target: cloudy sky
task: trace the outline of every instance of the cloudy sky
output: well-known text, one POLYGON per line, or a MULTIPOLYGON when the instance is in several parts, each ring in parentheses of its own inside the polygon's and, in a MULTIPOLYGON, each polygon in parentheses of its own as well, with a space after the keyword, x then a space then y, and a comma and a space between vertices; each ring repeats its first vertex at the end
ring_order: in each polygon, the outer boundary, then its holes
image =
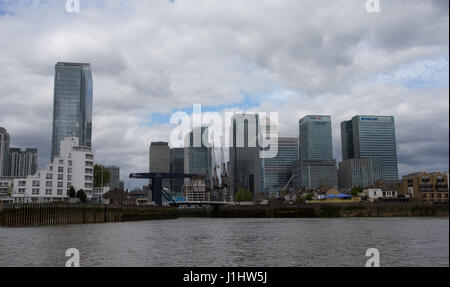
MULTIPOLYGON (((380 13, 368 13, 365 8, 366 0, 130 0, 80 0, 80 13, 67 13, 64 0, 0 0, 0 125, 8 129, 14 147, 38 147, 40 168, 49 161, 51 139, 54 65, 59 61, 90 62, 93 68, 94 90, 93 138, 96 161, 100 163, 121 165, 123 179, 132 171, 145 172, 148 168, 148 149, 151 141, 168 140, 172 127, 169 123, 170 115, 177 111, 192 112, 192 104, 201 104, 204 111, 273 111, 279 113, 280 136, 298 136, 298 119, 309 114, 327 114, 332 115, 334 154, 337 159, 341 159, 339 123, 358 114, 395 115, 400 175, 419 170, 449 170, 449 0, 380 0, 380 13)), ((137 183, 128 181, 130 188, 137 183)))

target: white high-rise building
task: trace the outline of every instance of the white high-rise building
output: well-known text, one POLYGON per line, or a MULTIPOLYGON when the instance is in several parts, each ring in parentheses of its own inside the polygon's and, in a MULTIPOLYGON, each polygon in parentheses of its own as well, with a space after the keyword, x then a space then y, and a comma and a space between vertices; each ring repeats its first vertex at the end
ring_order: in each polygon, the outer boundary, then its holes
POLYGON ((34 175, 28 176, 24 179, 14 179, 14 190, 12 196, 15 203, 66 201, 68 200, 70 187, 73 186, 76 191, 83 189, 87 194, 92 192, 93 188, 94 156, 91 147, 83 146, 79 146, 79 139, 76 137, 66 137, 61 141, 60 148, 60 155, 54 158, 52 163, 48 164, 44 170, 39 171, 34 175))

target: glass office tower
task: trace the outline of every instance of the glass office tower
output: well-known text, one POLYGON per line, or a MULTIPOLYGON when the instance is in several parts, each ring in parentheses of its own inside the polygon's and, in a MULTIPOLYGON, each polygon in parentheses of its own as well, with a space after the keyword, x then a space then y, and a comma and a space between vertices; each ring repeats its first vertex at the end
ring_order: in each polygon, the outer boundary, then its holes
POLYGON ((230 193, 233 198, 240 189, 246 189, 251 191, 253 195, 263 192, 263 171, 262 160, 260 157, 260 149, 258 138, 260 123, 259 115, 250 113, 246 114, 236 114, 232 117, 230 129, 229 168, 229 173, 230 193))
POLYGON ((60 142, 66 137, 78 137, 80 146, 92 146, 92 118, 93 90, 92 73, 90 64, 86 63, 66 63, 60 62, 55 65, 54 96, 53 119, 53 131, 52 142, 51 161, 54 157, 59 155, 59 150, 60 142))
POLYGON ((365 158, 377 158, 381 159, 382 171, 382 179, 398 179, 397 151, 396 150, 395 124, 393 116, 364 116, 358 115, 349 120, 341 123, 341 135, 343 160, 365 158))
POLYGON ((298 138, 279 137, 277 147, 278 152, 276 157, 271 158, 263 159, 263 175, 264 193, 269 196, 275 194, 284 188, 289 181, 292 175, 291 170, 292 163, 298 159, 298 138))
POLYGON ((209 178, 212 174, 212 160, 211 156, 212 148, 208 147, 204 145, 203 141, 201 141, 201 146, 196 147, 194 143, 194 137, 197 133, 201 136, 205 135, 206 138, 208 138, 208 131, 207 127, 196 127, 197 132, 192 131, 187 135, 185 139, 184 156, 184 171, 189 174, 201 174, 206 176, 209 178))
POLYGON ((5 176, 9 176, 10 173, 9 168, 9 156, 10 140, 10 136, 6 129, 2 127, 0 127, 0 177, 5 176))
MULTIPOLYGON (((184 173, 184 148, 171 148, 170 151, 170 172, 173 173, 184 173)), ((170 188, 173 192, 177 194, 181 194, 185 191, 183 190, 184 184, 184 179, 182 178, 172 178, 171 181, 171 188, 170 188)))
POLYGON ((296 178, 294 181, 293 186, 297 188, 303 188, 314 189, 322 186, 331 187, 338 187, 338 180, 336 162, 333 158, 331 118, 329 115, 309 115, 299 120, 299 148, 300 160, 293 169, 293 173, 296 178))
POLYGON ((333 160, 332 143, 331 116, 309 115, 302 118, 299 122, 299 146, 300 158, 303 160, 333 160))

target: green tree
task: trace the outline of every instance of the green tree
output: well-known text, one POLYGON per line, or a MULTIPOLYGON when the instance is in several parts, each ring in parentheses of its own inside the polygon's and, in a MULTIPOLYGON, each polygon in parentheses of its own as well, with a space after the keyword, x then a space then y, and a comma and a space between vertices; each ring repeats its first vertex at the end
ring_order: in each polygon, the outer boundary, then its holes
POLYGON ((303 197, 297 197, 296 199, 296 203, 297 203, 301 204, 305 202, 305 198, 303 197))
POLYGON ((253 201, 253 196, 250 190, 242 189, 241 189, 236 193, 235 197, 235 201, 238 202, 242 202, 253 201))
POLYGON ((12 182, 10 186, 8 188, 6 192, 7 196, 10 197, 11 197, 14 187, 14 183, 12 182))
POLYGON ((78 191, 76 195, 76 198, 80 199, 80 201, 84 203, 85 202, 87 201, 87 197, 86 194, 83 189, 82 189, 78 190, 78 191))
POLYGON ((76 196, 76 192, 73 186, 71 186, 69 190, 69 197, 71 198, 75 198, 76 196))
POLYGON ((355 187, 351 190, 350 195, 354 196, 358 196, 358 194, 363 192, 363 188, 361 187, 355 187))
POLYGON ((314 195, 313 193, 309 193, 304 197, 305 201, 308 200, 308 201, 313 199, 314 195))
POLYGON ((111 176, 109 170, 105 167, 101 165, 96 165, 98 164, 94 165, 94 187, 101 187, 106 185, 110 182, 110 178, 111 176), (103 175, 103 181, 102 178, 102 173, 103 175))

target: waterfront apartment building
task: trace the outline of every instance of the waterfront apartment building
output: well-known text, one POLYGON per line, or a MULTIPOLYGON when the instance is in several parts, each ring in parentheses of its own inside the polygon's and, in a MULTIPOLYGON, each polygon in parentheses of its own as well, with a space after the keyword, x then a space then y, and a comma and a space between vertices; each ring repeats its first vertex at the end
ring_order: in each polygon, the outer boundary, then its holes
POLYGON ((0 127, 0 177, 3 176, 9 176, 9 154, 10 136, 6 129, 2 127, 0 127))
POLYGON ((448 202, 449 197, 448 178, 445 173, 435 172, 431 173, 421 172, 413 173, 402 177, 402 184, 403 194, 409 194, 413 199, 417 201, 436 202, 448 202))
POLYGON ((291 166, 294 161, 298 160, 299 151, 298 148, 298 138, 286 137, 279 137, 278 139, 277 148, 278 152, 276 156, 272 158, 267 158, 263 159, 263 187, 265 195, 269 196, 275 194, 283 189, 289 181, 292 175, 291 166))
POLYGON ((234 196, 241 188, 250 190, 254 195, 263 192, 263 173, 262 160, 260 157, 260 148, 258 140, 259 126, 259 118, 257 114, 244 114, 236 114, 231 118, 229 150, 229 177, 230 195, 233 199, 234 196))
POLYGON ((92 147, 92 118, 93 96, 93 87, 91 65, 87 63, 72 63, 60 62, 55 65, 53 116, 53 130, 52 139, 51 160, 52 162, 54 157, 59 155, 61 141, 67 137, 77 137, 81 146, 92 147))
POLYGON ((25 178, 14 179, 14 185, 12 197, 15 203, 44 202, 67 201, 69 197, 69 193, 70 187, 74 187, 76 191, 83 189, 87 194, 91 194, 93 190, 93 175, 94 155, 90 147, 79 145, 79 139, 76 137, 68 137, 63 139, 59 146, 60 146, 59 156, 55 157, 52 163, 48 164, 44 169, 39 171, 34 175, 30 175, 25 178))
POLYGON ((13 200, 11 196, 13 191, 13 183, 15 179, 20 179, 16 177, 0 177, 0 204, 3 203, 13 203, 13 200))
POLYGON ((353 117, 351 120, 342 122, 341 127, 342 156, 344 161, 349 159, 372 158, 380 158, 382 167, 382 179, 398 179, 398 175, 397 152, 396 145, 395 124, 393 116, 367 116, 359 115, 353 117))
POLYGON ((348 159, 343 161, 339 163, 338 173, 339 183, 340 188, 350 189, 354 187, 360 187, 365 188, 370 187, 374 184, 381 178, 382 174, 382 162, 380 158, 361 158, 359 159, 348 159))
POLYGON ((337 173, 336 162, 333 158, 332 138, 331 117, 328 115, 308 115, 299 120, 299 161, 292 166, 293 173, 295 177, 293 181, 293 187, 299 188, 315 189, 321 187, 337 187, 337 173))

